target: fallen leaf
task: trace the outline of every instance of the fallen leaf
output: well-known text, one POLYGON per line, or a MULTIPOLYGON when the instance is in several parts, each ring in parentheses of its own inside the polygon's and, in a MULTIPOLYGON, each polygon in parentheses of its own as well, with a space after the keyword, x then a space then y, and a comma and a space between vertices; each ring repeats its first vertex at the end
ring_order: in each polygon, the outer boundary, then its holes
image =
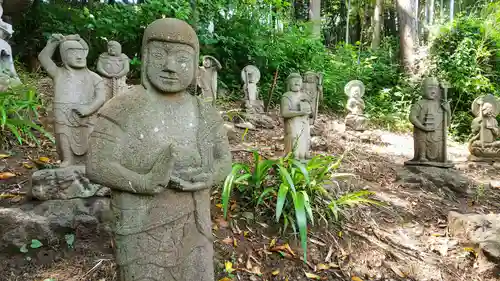
POLYGON ((215 221, 219 227, 220 226, 222 228, 226 228, 230 225, 229 224, 227 221, 222 218, 216 218, 215 221))
POLYGON ((274 276, 275 276, 279 275, 280 271, 279 269, 272 271, 271 275, 272 274, 274 276))
POLYGON ((223 205, 219 203, 220 204, 216 204, 216 207, 220 209, 222 209, 223 205))
POLYGON ((238 245, 237 240, 233 238, 233 245, 235 248, 239 246, 238 245))
POLYGON ((331 263, 328 264, 330 268, 340 268, 340 266, 336 264, 331 262, 331 263))
POLYGON ((44 163, 49 163, 50 161, 51 160, 47 157, 39 157, 39 159, 38 160, 44 163))
POLYGON ((306 277, 310 279, 320 280, 322 278, 319 276, 311 273, 305 272, 306 277))
POLYGON ((0 154, 0 159, 2 159, 10 157, 10 155, 6 154, 0 154))
POLYGON ((230 281, 234 280, 228 277, 224 277, 224 278, 218 280, 221 281, 230 281))
POLYGON ((225 244, 229 245, 233 244, 233 239, 232 237, 228 237, 224 239, 221 241, 225 244))
POLYGON ((232 264, 233 266, 232 262, 228 261, 226 261, 225 264, 225 271, 229 273, 231 273, 235 271, 235 269, 233 269, 232 264))
POLYGON ((288 243, 286 243, 283 245, 276 246, 270 249, 270 251, 274 252, 278 252, 285 251, 292 255, 292 256, 296 256, 296 255, 290 247, 288 243))
POLYGON ((246 237, 248 236, 249 232, 250 231, 243 231, 243 236, 246 237))
POLYGON ((270 243, 270 247, 269 245, 270 248, 274 247, 276 243, 276 239, 274 238, 273 238, 270 243))
POLYGON ((246 264, 246 268, 248 269, 252 269, 252 264, 250 260, 250 258, 248 258, 246 264))
POLYGON ((251 273, 255 274, 259 276, 263 275, 262 274, 261 270, 259 266, 254 266, 252 269, 251 273))
POLYGON ((327 270, 331 267, 330 266, 326 264, 321 263, 316 266, 317 270, 327 270))
POLYGON ((4 172, 0 173, 0 180, 3 180, 11 178, 17 176, 13 173, 9 172, 4 172))
POLYGON ((364 281, 362 279, 356 276, 352 276, 351 280, 354 281, 364 281))
POLYGON ((33 167, 33 166, 26 162, 24 162, 23 165, 24 168, 28 169, 32 169, 33 167))

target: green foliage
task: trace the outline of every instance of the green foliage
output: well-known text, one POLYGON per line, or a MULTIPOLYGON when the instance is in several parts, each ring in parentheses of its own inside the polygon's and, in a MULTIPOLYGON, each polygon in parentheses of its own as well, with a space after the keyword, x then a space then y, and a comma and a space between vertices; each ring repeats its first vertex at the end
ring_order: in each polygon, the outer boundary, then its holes
POLYGON ((290 154, 285 157, 274 160, 263 159, 256 151, 253 152, 254 160, 252 166, 241 163, 235 163, 231 172, 227 177, 224 183, 222 193, 222 204, 224 212, 224 217, 227 217, 227 212, 232 191, 236 189, 239 193, 243 202, 247 202, 246 207, 255 208, 256 211, 265 211, 273 209, 275 220, 283 223, 283 233, 290 226, 294 231, 298 230, 304 254, 304 260, 306 259, 307 239, 307 230, 309 225, 314 225, 315 217, 321 219, 327 226, 331 220, 339 220, 343 211, 347 208, 360 204, 378 204, 378 201, 367 198, 374 193, 367 191, 361 191, 349 193, 334 190, 333 186, 337 184, 337 179, 353 176, 352 174, 334 172, 339 168, 342 157, 325 156, 321 155, 314 157, 305 164, 293 159, 290 154))
POLYGON ((21 145, 24 142, 33 142, 40 145, 39 138, 35 132, 45 135, 49 139, 53 140, 53 137, 40 126, 35 123, 39 117, 39 110, 43 105, 36 92, 31 86, 21 85, 9 89, 4 92, 0 92, 0 124, 1 132, 0 136, 2 145, 6 145, 10 137, 14 136, 21 145))
POLYGON ((458 16, 453 22, 442 26, 436 38, 432 43, 431 53, 435 64, 434 74, 449 81, 453 88, 451 93, 453 116, 453 123, 451 132, 462 139, 466 138, 470 130, 470 123, 473 117, 470 113, 470 107, 473 100, 480 95, 491 93, 496 95, 500 95, 500 65, 499 61, 500 55, 500 27, 498 23, 500 19, 500 3, 491 4, 481 15, 474 14, 458 16))

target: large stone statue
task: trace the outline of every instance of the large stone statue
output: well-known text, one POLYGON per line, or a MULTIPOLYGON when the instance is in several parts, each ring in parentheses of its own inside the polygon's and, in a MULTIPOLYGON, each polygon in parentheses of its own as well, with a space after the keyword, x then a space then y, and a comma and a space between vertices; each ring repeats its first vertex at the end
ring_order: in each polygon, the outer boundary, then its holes
POLYGON ((69 35, 53 34, 39 56, 40 63, 54 82, 54 90, 53 111, 55 122, 54 126, 57 150, 62 163, 61 168, 85 163, 85 156, 88 150, 88 139, 93 127, 91 118, 105 102, 105 92, 103 80, 99 75, 91 71, 87 67, 86 59, 88 54, 88 44, 78 35, 69 35), (64 67, 58 67, 51 58, 58 47, 64 67))
POLYGON ((433 77, 427 78, 423 81, 423 98, 412 105, 409 118, 414 127, 414 159, 405 162, 405 165, 420 165, 433 166, 447 168, 454 166, 447 161, 447 128, 450 124, 451 114, 450 106, 446 96, 447 89, 442 90, 437 79, 433 77))
POLYGON ((285 152, 288 153, 293 151, 295 158, 302 160, 309 158, 310 138, 310 125, 309 120, 312 113, 312 104, 307 94, 302 91, 302 77, 297 73, 291 73, 287 79, 287 91, 283 96, 281 100, 281 114, 284 119, 285 133, 285 152))
POLYGON ((321 73, 317 73, 309 71, 304 74, 303 90, 309 97, 311 101, 312 106, 312 117, 310 120, 310 124, 313 125, 317 119, 319 103, 323 98, 323 76, 321 73))
POLYGON ((91 136, 87 175, 91 180, 112 189, 112 209, 115 219, 113 228, 115 243, 115 252, 120 281, 143 281, 148 280, 177 281, 214 281, 213 252, 210 211, 210 187, 222 180, 230 172, 231 160, 228 141, 222 118, 211 103, 206 103, 187 91, 188 87, 196 85, 196 74, 198 67, 199 45, 198 37, 190 25, 180 19, 164 18, 155 21, 148 26, 143 35, 141 80, 143 87, 116 97, 107 102, 99 112, 94 131, 91 136))
POLYGON ((367 119, 364 115, 363 112, 365 108, 365 104, 362 98, 365 91, 365 87, 362 81, 356 80, 352 80, 346 84, 344 91, 348 98, 346 106, 348 113, 345 119, 346 128, 355 131, 362 131, 366 130, 367 124, 367 119))
POLYGON ((217 73, 222 67, 219 61, 215 58, 211 56, 203 56, 202 61, 203 61, 203 65, 199 67, 198 80, 198 85, 202 91, 202 96, 205 101, 212 102, 215 106, 215 102, 217 98, 217 73))
POLYGON ((264 113, 264 104, 262 100, 259 100, 259 90, 257 84, 260 79, 260 71, 256 66, 252 65, 248 65, 243 68, 241 73, 241 77, 243 81, 244 85, 244 91, 245 95, 244 102, 244 106, 247 112, 252 113, 264 113))
POLYGON ((469 141, 469 150, 471 154, 468 160, 477 161, 485 161, 489 162, 500 161, 500 131, 496 118, 500 112, 500 100, 496 97, 490 94, 476 98, 472 104, 472 111, 476 118, 474 118, 471 125, 472 133, 473 135, 469 141))
POLYGON ((5 22, 0 19, 0 91, 5 91, 10 86, 15 86, 21 84, 21 81, 20 81, 14 66, 13 56, 11 47, 7 41, 11 37, 13 33, 12 26, 5 22))
POLYGON ((98 59, 97 65, 97 69, 98 73, 104 76, 104 80, 106 87, 106 100, 123 93, 126 91, 126 76, 130 69, 129 63, 130 59, 126 55, 122 53, 122 49, 120 43, 113 41, 108 41, 108 51, 100 55, 98 59))

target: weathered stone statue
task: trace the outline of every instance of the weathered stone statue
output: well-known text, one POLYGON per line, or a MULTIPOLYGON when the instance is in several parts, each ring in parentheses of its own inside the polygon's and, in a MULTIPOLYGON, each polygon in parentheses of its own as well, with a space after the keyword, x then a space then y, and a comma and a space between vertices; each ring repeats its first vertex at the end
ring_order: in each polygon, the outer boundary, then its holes
POLYGON ((0 18, 0 91, 5 91, 10 86, 15 86, 21 84, 21 81, 20 81, 14 66, 13 56, 11 47, 7 41, 11 37, 13 33, 12 27, 9 23, 3 22, 0 18))
POLYGON ((231 158, 228 141, 222 118, 211 103, 206 103, 187 91, 188 87, 196 85, 196 74, 198 67, 199 45, 198 37, 190 25, 180 19, 164 18, 152 22, 144 32, 142 51, 141 87, 112 99, 99 111, 94 131, 91 136, 87 175, 90 180, 112 188, 112 208, 115 219, 113 229, 115 241, 115 252, 120 281, 158 280, 167 281, 214 281, 213 252, 210 211, 210 186, 224 179, 231 170, 231 158))
POLYGON ((116 96, 125 92, 127 87, 126 82, 126 76, 130 69, 129 63, 130 59, 126 55, 122 53, 122 49, 120 43, 115 41, 108 41, 108 48, 107 52, 101 54, 98 59, 97 64, 97 69, 98 73, 104 76, 104 80, 106 87, 106 100, 108 100, 115 96, 116 96))
POLYGON ((283 96, 281 100, 281 114, 284 119, 285 133, 285 154, 294 151, 295 158, 302 160, 309 158, 310 138, 310 126, 309 119, 312 114, 312 104, 307 94, 302 91, 302 77, 297 73, 291 73, 287 79, 287 91, 283 96))
POLYGON ((93 127, 91 118, 105 102, 105 93, 103 81, 101 77, 87 68, 86 59, 88 52, 88 44, 78 35, 69 35, 53 34, 39 56, 40 63, 54 82, 54 94, 53 109, 55 122, 54 126, 57 149, 62 162, 60 167, 67 167, 71 165, 84 164, 88 146, 88 139, 93 127), (58 47, 64 67, 58 67, 51 58, 58 47))
POLYGON ((202 96, 205 101, 212 102, 215 106, 215 102, 217 98, 217 71, 221 69, 222 67, 219 61, 215 58, 211 56, 203 56, 202 61, 203 61, 203 65, 199 67, 198 80, 198 85, 202 91, 202 96))
POLYGON ((476 118, 474 118, 471 125, 472 133, 473 135, 469 141, 469 150, 471 154, 468 160, 477 161, 487 161, 491 162, 496 161, 500 161, 500 131, 496 118, 500 112, 500 100, 496 97, 490 94, 476 98, 472 104, 472 111, 476 118))
POLYGON ((319 101, 323 99, 323 86, 322 84, 323 80, 323 76, 321 73, 317 73, 309 71, 304 74, 303 90, 309 97, 311 101, 312 106, 312 117, 310 120, 310 124, 313 125, 317 118, 318 113, 319 101))
POLYGON ((437 79, 433 77, 423 80, 423 98, 414 104, 412 106, 409 118, 414 127, 414 158, 404 163, 406 165, 422 165, 448 168, 454 166, 447 161, 447 127, 450 125, 451 113, 449 102, 446 97, 447 89, 442 90, 437 79))
POLYGON ((264 105, 263 101, 258 99, 259 97, 259 92, 257 84, 260 79, 260 71, 256 66, 252 65, 248 65, 243 68, 241 73, 241 77, 243 81, 244 85, 244 91, 245 95, 244 102, 244 106, 247 112, 252 113, 264 113, 264 105))
POLYGON ((346 106, 348 113, 345 120, 346 129, 357 131, 362 131, 366 130, 367 124, 367 119, 364 115, 363 112, 365 108, 365 104, 362 98, 365 91, 365 87, 362 81, 357 80, 353 80, 346 84, 345 89, 345 93, 348 97, 348 100, 346 106))

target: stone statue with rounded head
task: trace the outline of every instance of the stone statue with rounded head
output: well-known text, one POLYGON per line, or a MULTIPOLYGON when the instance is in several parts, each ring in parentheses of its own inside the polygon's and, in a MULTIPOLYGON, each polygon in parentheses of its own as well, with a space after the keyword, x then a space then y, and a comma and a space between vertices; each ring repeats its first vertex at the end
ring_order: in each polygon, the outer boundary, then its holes
POLYGON ((112 190, 111 204, 114 215, 113 228, 116 260, 118 267, 120 281, 144 281, 148 280, 177 281, 214 281, 213 252, 210 211, 210 187, 226 178, 231 168, 231 157, 228 140, 222 119, 211 103, 207 103, 187 91, 189 87, 196 86, 199 51, 198 37, 192 27, 184 21, 171 18, 163 18, 155 21, 148 26, 143 34, 141 79, 142 87, 113 98, 105 104, 98 114, 95 128, 90 139, 91 146, 87 166, 87 175, 90 180, 108 187, 112 190))
POLYGON ((496 118, 500 113, 500 99, 491 94, 488 94, 477 98, 473 101, 471 110, 475 117, 471 124, 472 137, 468 140, 468 147, 471 154, 469 156, 469 160, 483 162, 500 162, 500 129, 496 118))
POLYGON ((367 124, 367 119, 364 115, 363 112, 365 108, 365 104, 362 98, 365 91, 365 87, 362 81, 356 80, 352 80, 346 84, 344 91, 348 98, 346 106, 348 113, 345 120, 346 129, 357 131, 362 131, 366 130, 367 124))
POLYGON ((105 102, 104 84, 101 77, 87 68, 88 44, 78 35, 69 35, 53 34, 39 56, 40 63, 54 82, 54 94, 53 107, 55 136, 58 153, 62 162, 60 167, 66 167, 74 165, 84 165, 88 147, 88 140, 93 127, 92 120, 93 116, 105 102), (54 53, 59 46, 60 55, 64 66, 58 67, 52 59, 54 53))
POLYGON ((212 56, 203 56, 202 61, 203 61, 203 65, 199 67, 198 80, 198 85, 201 89, 203 99, 208 102, 212 102, 215 105, 217 97, 217 83, 218 71, 223 68, 220 63, 217 59, 212 56))
POLYGON ((97 62, 97 69, 98 73, 102 75, 106 86, 106 100, 108 100, 115 96, 116 96, 125 92, 127 86, 126 83, 126 76, 130 69, 129 63, 130 59, 126 55, 122 53, 122 48, 120 43, 116 41, 109 41, 107 45, 108 50, 100 55, 97 62))

